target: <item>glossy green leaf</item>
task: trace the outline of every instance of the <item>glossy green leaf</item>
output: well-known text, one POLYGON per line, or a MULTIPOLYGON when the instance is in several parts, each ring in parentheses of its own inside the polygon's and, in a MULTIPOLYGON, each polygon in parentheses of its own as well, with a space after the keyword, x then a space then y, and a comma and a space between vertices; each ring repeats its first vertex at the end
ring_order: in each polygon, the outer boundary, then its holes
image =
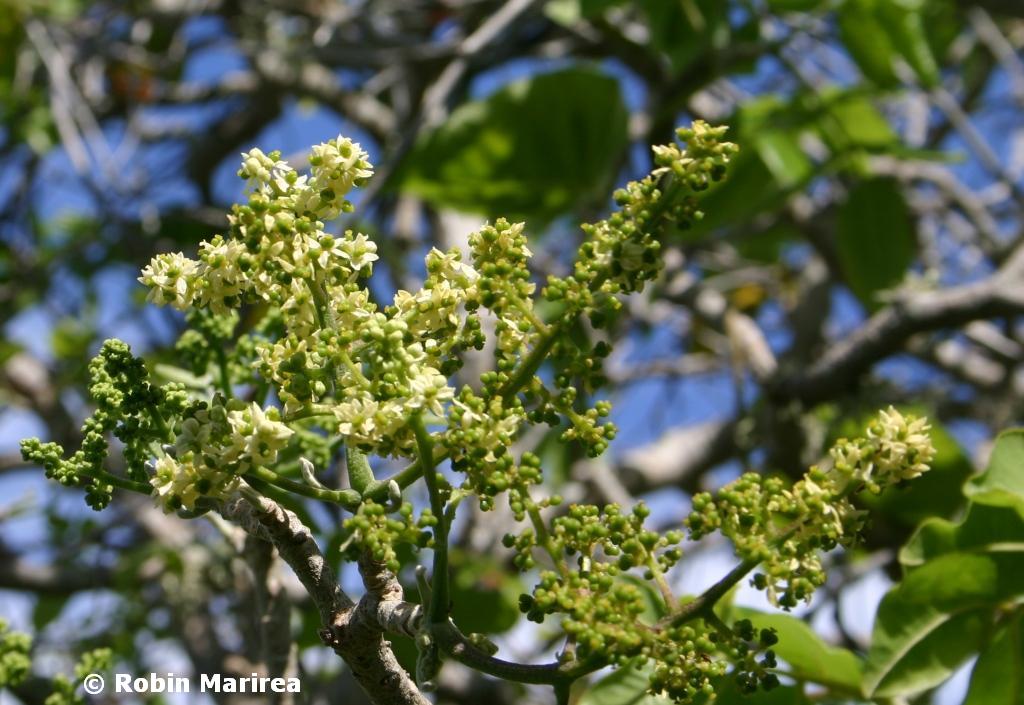
POLYGON ((67 360, 80 361, 87 358, 90 345, 94 336, 94 332, 88 324, 79 319, 72 317, 66 317, 57 322, 51 332, 51 346, 55 355, 59 358, 67 360))
POLYGON ((419 140, 398 176, 398 187, 440 205, 488 216, 548 220, 567 211, 602 200, 613 180, 627 140, 626 127, 627 115, 616 80, 592 69, 571 68, 512 83, 486 99, 468 103, 455 110, 448 121, 419 140))
POLYGON ((1024 429, 1014 429, 1000 433, 994 446, 985 472, 969 481, 964 488, 964 493, 972 502, 986 505, 1011 507, 1024 517, 1024 429))
POLYGON ((810 178, 813 168, 808 158, 799 145, 795 133, 779 131, 767 131, 759 134, 754 146, 759 156, 778 185, 784 189, 792 189, 800 186, 810 178))
POLYGON ((779 657, 789 664, 791 673, 800 680, 805 680, 828 686, 841 691, 860 693, 863 665, 861 659, 849 650, 828 645, 813 630, 807 623, 796 617, 779 613, 766 613, 747 608, 734 608, 729 612, 732 619, 749 619, 757 629, 768 628, 775 629, 779 640, 772 648, 779 657))
POLYGON ((949 553, 913 570, 883 598, 877 614, 864 675, 864 692, 872 697, 911 696, 936 686, 950 676, 963 661, 977 651, 990 627, 994 612, 1001 603, 1024 597, 1024 571, 1020 570, 1019 557, 1011 554, 987 554, 949 553))
POLYGON ((893 64, 899 58, 906 62, 914 71, 919 81, 928 88, 938 83, 939 71, 927 31, 928 21, 932 16, 924 0, 846 0, 840 7, 838 13, 840 36, 849 53, 866 77, 881 86, 888 88, 899 83, 893 64))
POLYGON ((899 557, 902 564, 909 567, 917 566, 944 554, 959 551, 986 552, 1015 552, 1024 561, 1024 519, 1018 511, 1009 507, 997 507, 972 503, 964 520, 959 523, 937 518, 930 519, 921 525, 907 544, 901 549, 899 557))
POLYGON ((554 21, 562 25, 571 26, 581 19, 590 18, 601 14, 605 9, 618 4, 622 4, 625 0, 549 0, 545 6, 545 14, 554 21))
POLYGON ((898 181, 888 178, 875 178, 863 181, 854 187, 839 214, 836 248, 841 267, 850 287, 866 307, 873 310, 882 304, 875 297, 881 291, 897 285, 903 278, 914 257, 916 244, 914 224, 898 181))
POLYGON ((969 686, 963 705, 1024 705, 1024 632, 1021 627, 1022 617, 1019 610, 996 634, 981 654, 973 669, 969 686))
POLYGON ((972 501, 963 521, 957 522, 934 518, 924 522, 900 553, 900 561, 909 566, 919 565, 937 556, 954 551, 1014 552, 1024 554, 1024 430, 1016 429, 1003 432, 995 442, 986 471, 968 481, 963 491, 972 501))
POLYGON ((68 597, 63 595, 48 595, 44 594, 39 596, 32 613, 33 625, 37 633, 41 631, 52 622, 58 619, 68 601, 68 597))

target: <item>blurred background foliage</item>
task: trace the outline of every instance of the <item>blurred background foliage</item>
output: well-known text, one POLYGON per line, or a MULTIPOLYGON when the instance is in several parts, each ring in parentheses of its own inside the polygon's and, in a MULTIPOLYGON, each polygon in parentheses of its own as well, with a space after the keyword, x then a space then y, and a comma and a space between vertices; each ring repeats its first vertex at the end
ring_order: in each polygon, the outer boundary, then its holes
MULTIPOLYGON (((1013 288, 1014 278, 999 278, 1024 237, 1024 6, 1016 0, 167 0, 111 2, 0 0, 0 535, 0 613, 35 636, 36 672, 13 696, 25 703, 42 702, 51 676, 87 647, 112 646, 121 671, 249 672, 272 657, 257 620, 268 593, 293 611, 295 648, 284 648, 290 670, 303 674, 303 702, 358 702, 360 695, 342 665, 318 645, 317 619, 292 577, 278 570, 254 578, 250 561, 212 526, 166 517, 147 503, 117 498, 110 512, 86 514, 75 497, 46 485, 16 451, 18 438, 35 433, 73 446, 88 402, 83 393, 86 362, 105 337, 123 337, 155 364, 169 359, 184 321, 172 312, 144 307, 136 272, 156 251, 186 251, 225 227, 224 210, 242 191, 234 175, 240 151, 253 146, 293 153, 342 132, 364 143, 378 174, 358 198, 354 225, 376 236, 383 256, 377 295, 416 285, 425 249, 458 244, 487 217, 526 219, 539 279, 565 270, 582 236, 577 225, 607 210, 611 188, 650 169, 649 144, 669 141, 673 127, 695 117, 729 125, 742 150, 726 181, 702 196, 707 217, 668 237, 665 276, 642 296, 633 297, 617 326, 608 389, 622 433, 607 458, 591 462, 547 436, 521 440, 540 451, 549 482, 570 500, 651 502, 663 527, 679 524, 694 490, 719 486, 745 468, 796 475, 821 457, 831 439, 854 433, 873 410, 891 403, 932 417, 939 455, 935 471, 908 491, 863 500, 877 515, 864 552, 832 556, 833 581, 802 617, 845 651, 835 655, 796 618, 780 623, 798 647, 781 656, 798 670, 852 674, 847 701, 855 703, 876 602, 900 570, 897 553, 919 522, 958 518, 966 503, 960 487, 988 455, 989 438, 1020 418, 1024 387, 1021 306, 963 299, 965 287, 1013 288)), ((519 586, 497 545, 511 518, 473 513, 457 531, 455 615, 465 630, 489 633, 520 659, 552 652, 544 631, 517 628, 519 586)), ((921 659, 948 652, 945 666, 900 691, 902 674, 876 673, 895 694, 920 702, 959 702, 963 689, 933 690, 984 644, 949 627, 921 659)), ((497 683, 451 666, 441 679, 441 702, 545 702, 550 693, 497 683)), ((641 702, 643 679, 625 670, 582 696, 589 705, 641 702)), ((725 554, 716 549, 686 559, 673 580, 692 594, 707 584, 725 554)), ((323 545, 338 546, 339 517, 311 504, 309 518, 323 545)), ((1001 661, 1015 632, 1002 632, 979 669, 1024 669, 1001 661)), ((805 703, 802 689, 786 686, 757 703, 805 703)), ((975 690, 994 679, 978 676, 968 702, 1018 702, 975 690)), ((395 650, 412 659, 412 645, 396 639, 395 650)))

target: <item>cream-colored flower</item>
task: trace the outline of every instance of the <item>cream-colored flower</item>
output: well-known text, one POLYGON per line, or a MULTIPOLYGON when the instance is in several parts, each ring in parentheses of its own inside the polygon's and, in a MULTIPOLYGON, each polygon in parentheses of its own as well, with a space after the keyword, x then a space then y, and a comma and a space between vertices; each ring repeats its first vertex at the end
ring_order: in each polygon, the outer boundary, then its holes
POLYGON ((874 457, 877 473, 889 475, 893 481, 912 479, 920 475, 929 469, 929 463, 934 459, 935 450, 928 432, 930 428, 926 418, 910 417, 905 416, 891 405, 887 410, 880 411, 878 420, 868 427, 867 436, 878 446, 874 457))
POLYGON ((373 262, 379 259, 376 253, 376 244, 368 239, 364 234, 359 233, 342 241, 340 249, 343 255, 348 261, 352 271, 364 274, 361 270, 367 269, 366 275, 368 275, 373 262))
POLYGON ((169 304, 180 310, 184 310, 191 306, 194 292, 194 282, 200 263, 185 257, 182 252, 161 254, 154 257, 148 266, 142 270, 138 281, 151 288, 147 299, 159 305, 169 304))
POLYGON ((269 465, 276 460, 278 451, 286 446, 294 431, 280 421, 277 409, 264 410, 258 403, 252 402, 247 408, 228 412, 228 422, 232 430, 229 448, 225 451, 224 458, 229 462, 239 461, 252 466, 269 465))
POLYGON ((439 416, 444 414, 443 402, 451 400, 454 396, 454 389, 447 384, 447 378, 433 367, 424 367, 415 373, 410 382, 410 386, 412 394, 408 402, 409 408, 414 409, 427 408, 439 416))

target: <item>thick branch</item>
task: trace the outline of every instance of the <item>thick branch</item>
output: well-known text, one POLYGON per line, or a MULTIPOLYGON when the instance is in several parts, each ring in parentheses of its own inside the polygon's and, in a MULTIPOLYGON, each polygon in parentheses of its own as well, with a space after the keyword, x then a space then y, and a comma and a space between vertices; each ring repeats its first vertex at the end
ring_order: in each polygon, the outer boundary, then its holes
POLYGON ((227 518, 237 522, 250 533, 273 543, 284 561, 292 568, 319 610, 324 627, 320 633, 324 642, 346 661, 357 681, 376 705, 429 705, 397 661, 388 643, 384 640, 379 626, 342 591, 332 570, 327 563, 309 529, 292 513, 266 497, 258 496, 250 500, 238 499, 224 505, 220 512, 227 518))

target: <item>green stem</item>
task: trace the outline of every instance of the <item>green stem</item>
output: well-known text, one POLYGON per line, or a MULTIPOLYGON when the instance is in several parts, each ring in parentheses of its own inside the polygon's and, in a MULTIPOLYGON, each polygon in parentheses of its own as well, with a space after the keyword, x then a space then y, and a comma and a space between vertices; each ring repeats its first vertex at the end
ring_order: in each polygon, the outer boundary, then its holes
POLYGON ((648 553, 647 565, 653 575, 655 583, 660 592, 669 614, 674 614, 679 611, 680 605, 671 588, 655 557, 652 553, 648 553))
POLYGON ((231 398, 233 394, 230 382, 227 357, 221 341, 209 341, 214 348, 219 370, 219 386, 226 398, 231 398))
POLYGON ((312 404, 293 413, 284 417, 283 422, 290 423, 296 421, 320 417, 333 416, 333 412, 326 405, 312 404))
POLYGON ((704 616, 711 611, 716 602, 758 565, 760 561, 749 559, 743 561, 722 578, 694 600, 681 606, 676 612, 663 619, 656 625, 658 628, 675 627, 695 618, 704 616))
POLYGON ((563 318, 552 324, 540 338, 527 356, 512 374, 508 381, 501 390, 502 397, 507 400, 512 398, 529 382, 548 356, 564 326, 575 317, 570 317, 569 319, 563 318))
POLYGON ((94 473, 80 472, 81 476, 100 481, 119 488, 147 495, 152 494, 153 487, 147 483, 140 482, 114 475, 104 470, 100 470, 94 473))
POLYGON ((431 594, 427 615, 428 625, 447 622, 448 600, 448 531, 444 504, 438 485, 434 461, 433 442, 421 417, 416 413, 410 420, 416 439, 422 474, 429 493, 431 510, 437 520, 434 530, 433 564, 431 594))
POLYGON ((566 687, 579 678, 602 668, 607 664, 602 659, 592 659, 562 663, 534 664, 519 664, 490 656, 473 645, 449 622, 434 626, 431 631, 441 649, 455 660, 477 671, 509 681, 532 684, 562 686, 566 687))
POLYGON ((295 514, 306 526, 311 527, 316 525, 312 518, 293 494, 259 478, 247 475, 242 487, 243 493, 247 500, 253 501, 245 490, 257 491, 295 514))
MULTIPOLYGON (((402 470, 387 478, 375 481, 368 486, 367 490, 363 493, 363 497, 379 503, 387 499, 388 491, 387 487, 390 482, 394 481, 403 489, 407 488, 419 479, 423 474, 422 463, 418 460, 402 470)), ((436 448, 433 458, 433 463, 435 467, 448 458, 448 450, 440 448, 436 448)))
POLYGON ((372 388, 372 383, 365 376, 362 370, 357 366, 346 352, 340 352, 339 356, 342 362, 354 377, 361 387, 368 390, 372 388))
POLYGON ((249 470, 245 477, 252 477, 293 493, 307 497, 337 504, 350 511, 356 511, 361 503, 361 499, 359 493, 353 490, 332 490, 316 488, 281 476, 267 468, 259 466, 249 470))
POLYGON ((568 576, 569 569, 563 557, 555 545, 537 506, 531 499, 528 504, 528 508, 527 512, 537 537, 538 543, 549 555, 563 577, 568 576))

